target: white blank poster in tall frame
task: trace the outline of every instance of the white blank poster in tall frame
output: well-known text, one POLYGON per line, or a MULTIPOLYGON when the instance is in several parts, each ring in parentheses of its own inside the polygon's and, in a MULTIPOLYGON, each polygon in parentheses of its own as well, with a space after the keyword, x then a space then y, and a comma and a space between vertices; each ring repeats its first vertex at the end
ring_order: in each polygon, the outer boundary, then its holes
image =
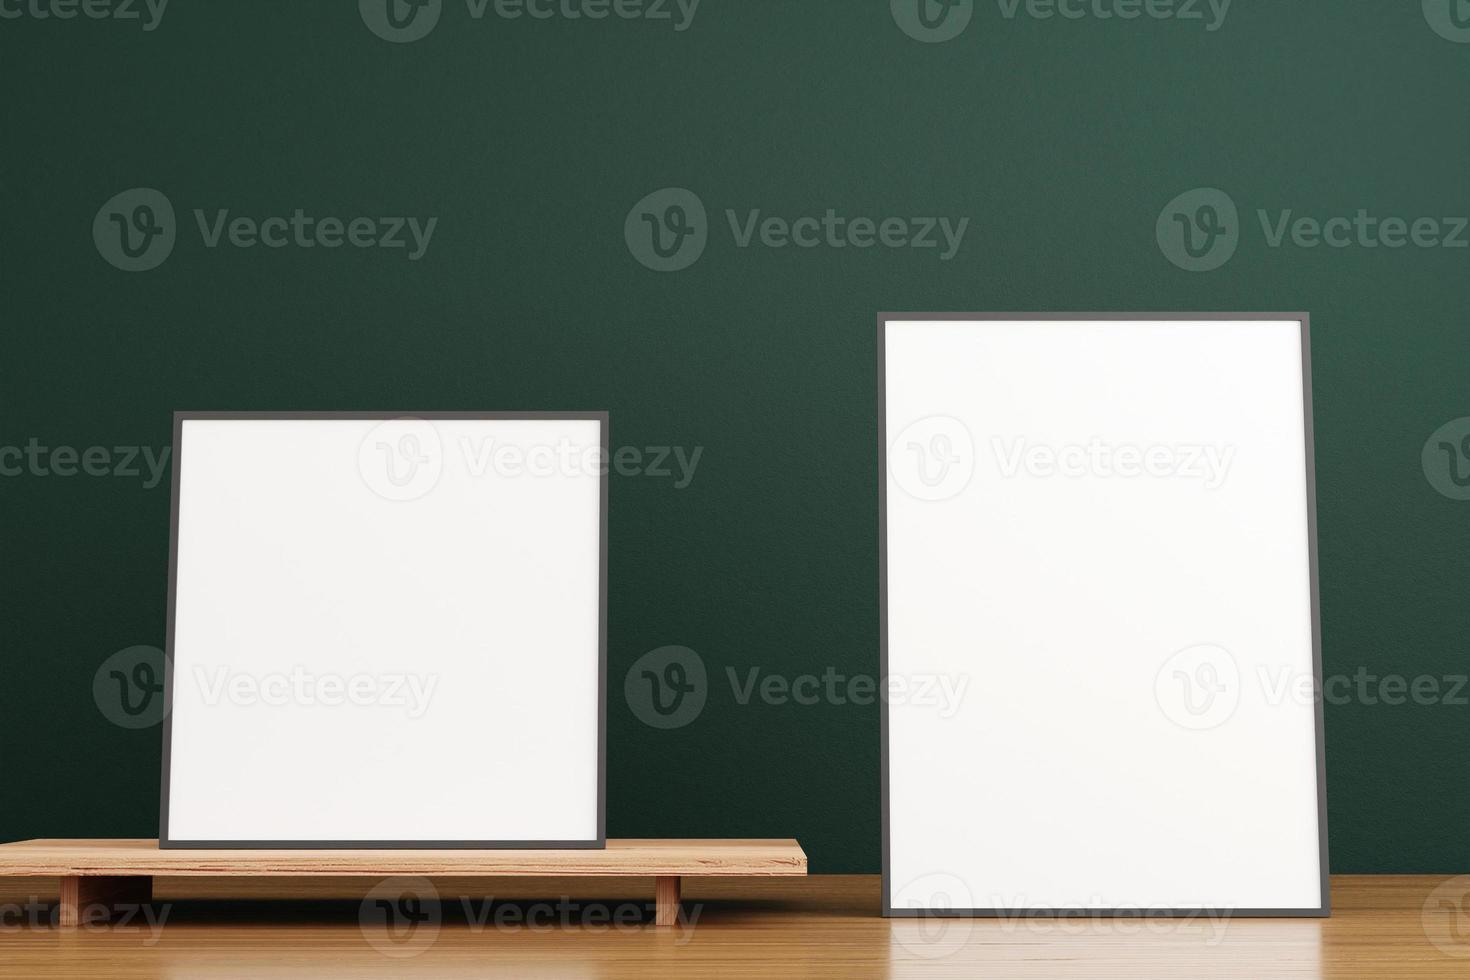
POLYGON ((174 494, 161 839, 163 847, 603 847, 607 420, 605 413, 429 413, 408 417, 379 413, 179 413, 175 419, 174 494))
POLYGON ((879 317, 883 705, 884 909, 885 915, 1002 915, 1048 913, 1325 915, 1328 902, 1308 329, 1304 314, 889 314, 879 317))

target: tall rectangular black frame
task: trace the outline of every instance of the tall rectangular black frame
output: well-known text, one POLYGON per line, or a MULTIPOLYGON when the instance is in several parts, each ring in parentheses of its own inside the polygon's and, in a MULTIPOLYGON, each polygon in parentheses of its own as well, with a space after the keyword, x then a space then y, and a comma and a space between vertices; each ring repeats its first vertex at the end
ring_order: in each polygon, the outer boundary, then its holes
MULTIPOLYGON (((1305 467, 1315 723, 1315 746, 1321 907, 1314 909, 1174 909, 1141 911, 1137 909, 1081 909, 1090 916, 1218 916, 1305 918, 1331 915, 1325 768, 1325 743, 1316 507, 1316 493, 1309 313, 1101 313, 1091 312, 1001 313, 908 313, 886 312, 877 314, 877 397, 879 449, 879 596, 881 689, 886 690, 889 676, 888 637, 887 487, 886 330, 889 321, 1171 321, 1292 321, 1300 323, 1305 467)), ((890 844, 889 708, 886 698, 880 698, 880 740, 882 852, 881 904, 883 917, 1037 917, 1078 914, 1078 909, 901 909, 892 907, 890 844)))

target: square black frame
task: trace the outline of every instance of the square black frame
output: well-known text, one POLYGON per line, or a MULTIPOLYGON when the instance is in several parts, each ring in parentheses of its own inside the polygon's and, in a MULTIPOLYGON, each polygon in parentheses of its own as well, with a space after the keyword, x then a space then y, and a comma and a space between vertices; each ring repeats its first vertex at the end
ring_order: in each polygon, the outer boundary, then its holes
POLYGON ((1325 917, 1331 914, 1325 767, 1325 742, 1316 506, 1316 491, 1310 345, 1310 315, 1306 313, 1177 313, 1062 312, 912 313, 885 312, 877 314, 877 405, 878 415, 880 690, 886 690, 889 678, 887 496, 886 331, 889 321, 1148 321, 1291 321, 1300 323, 1305 469, 1315 725, 1315 746, 1321 907, 1313 909, 1171 909, 1165 910, 1052 908, 1048 909, 905 909, 892 906, 890 794, 889 713, 887 698, 880 698, 880 739, 882 851, 882 916, 904 918, 932 917, 1019 918, 1085 914, 1091 917, 1271 917, 1294 918, 1325 917))
POLYGON ((600 474, 597 721, 597 837, 588 840, 364 841, 181 840, 170 838, 168 830, 173 693, 173 657, 175 646, 182 441, 183 422, 198 420, 280 421, 303 420, 353 420, 386 421, 398 419, 539 421, 543 420, 598 421, 603 464, 610 460, 610 414, 606 410, 581 412, 545 412, 425 411, 420 412, 294 411, 175 411, 173 418, 173 464, 172 468, 167 621, 164 680, 164 706, 159 841, 160 849, 399 849, 410 850, 461 849, 602 849, 606 847, 606 722, 609 466, 604 465, 600 474))

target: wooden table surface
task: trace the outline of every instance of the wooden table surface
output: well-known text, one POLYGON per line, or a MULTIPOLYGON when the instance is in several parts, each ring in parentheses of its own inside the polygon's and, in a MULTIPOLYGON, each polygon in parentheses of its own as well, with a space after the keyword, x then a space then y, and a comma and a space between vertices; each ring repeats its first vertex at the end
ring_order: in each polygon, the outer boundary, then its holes
POLYGON ((391 978, 683 978, 850 977, 1139 978, 1451 978, 1470 978, 1470 877, 1334 877, 1331 919, 1251 920, 886 920, 878 917, 879 882, 876 876, 817 876, 808 878, 688 879, 681 925, 661 931, 647 924, 646 907, 623 902, 629 894, 652 896, 652 878, 630 892, 630 878, 418 879, 416 895, 437 896, 442 904, 419 906, 417 921, 387 922, 368 890, 380 884, 363 878, 157 879, 156 902, 129 922, 109 927, 52 928, 45 920, 57 883, 44 879, 0 880, 0 976, 75 978, 391 978), (488 906, 487 895, 503 896, 507 901, 488 906))

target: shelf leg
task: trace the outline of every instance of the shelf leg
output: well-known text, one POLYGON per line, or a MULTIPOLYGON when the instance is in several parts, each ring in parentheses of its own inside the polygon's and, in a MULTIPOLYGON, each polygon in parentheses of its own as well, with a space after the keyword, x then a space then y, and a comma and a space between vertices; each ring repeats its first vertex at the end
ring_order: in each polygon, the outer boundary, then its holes
POLYGON ((681 881, 680 876, 656 876, 655 881, 655 926, 672 926, 677 924, 680 909, 681 881))
POLYGON ((152 876, 87 876, 71 875, 60 878, 59 926, 72 928, 82 924, 110 920, 115 914, 119 905, 149 903, 152 898, 152 876))

